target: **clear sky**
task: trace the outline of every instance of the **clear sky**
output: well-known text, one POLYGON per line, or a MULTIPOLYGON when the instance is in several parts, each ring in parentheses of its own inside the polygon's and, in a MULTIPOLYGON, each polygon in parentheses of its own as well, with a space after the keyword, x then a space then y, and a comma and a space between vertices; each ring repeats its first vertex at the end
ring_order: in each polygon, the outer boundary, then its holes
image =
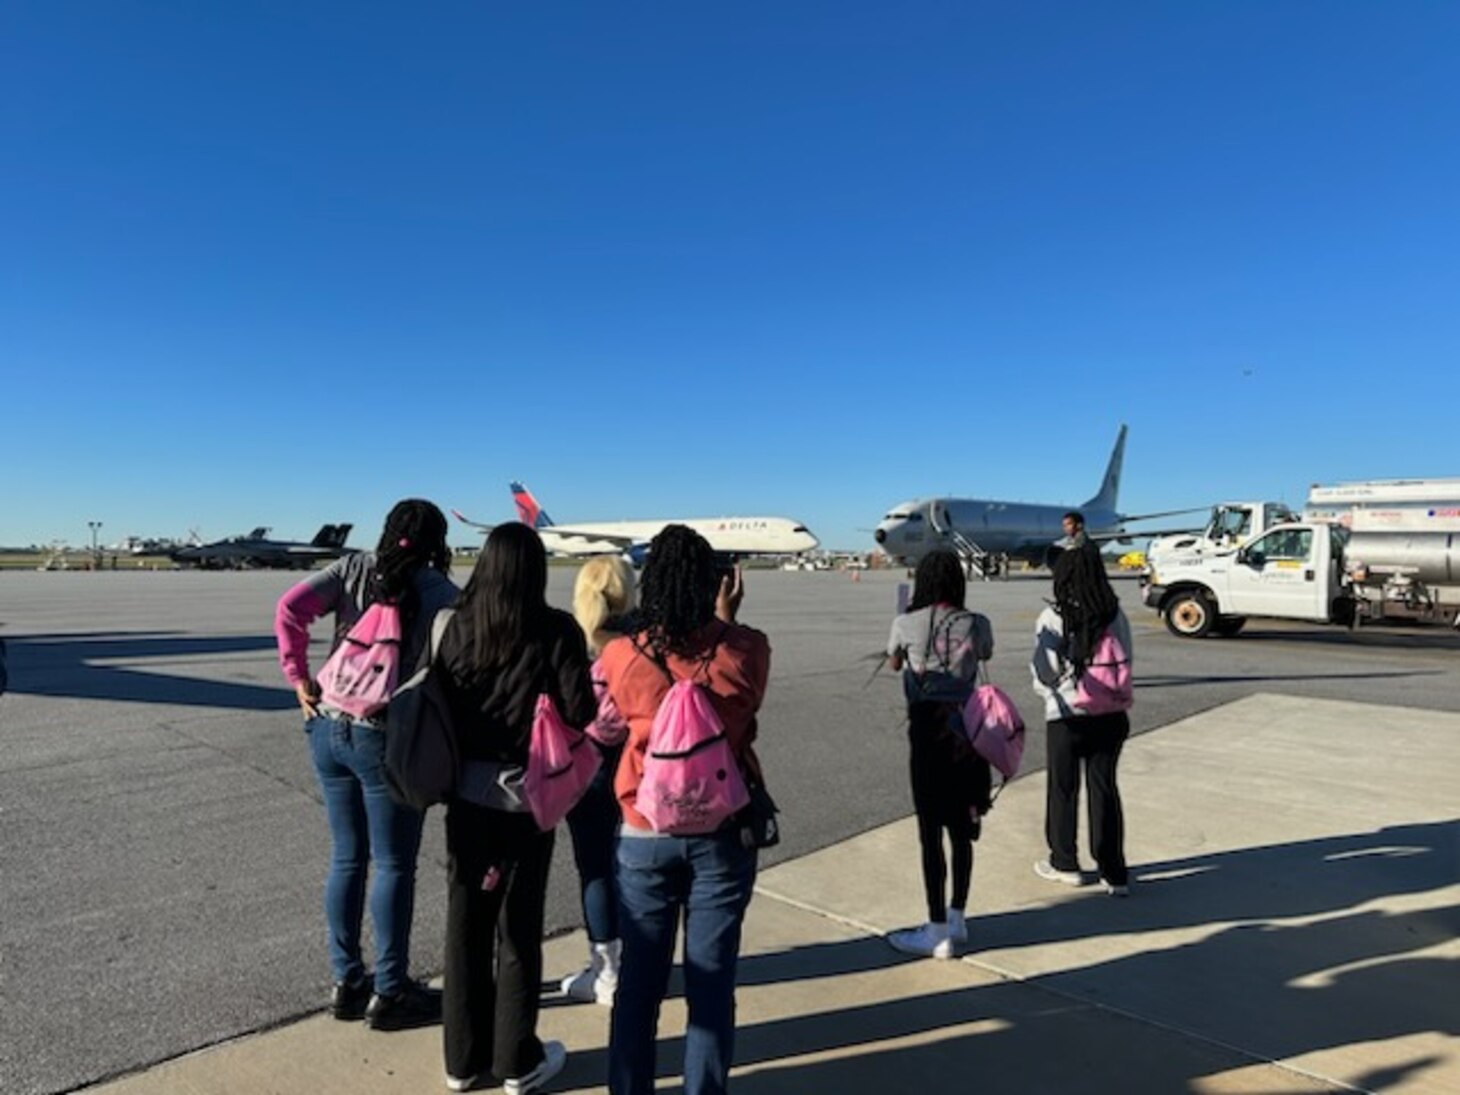
POLYGON ((354 521, 365 544, 396 497, 419 493, 488 521, 511 516, 506 481, 524 478, 557 520, 782 513, 808 522, 829 547, 872 546, 865 532, 892 503, 926 492, 1071 503, 1092 494, 1119 423, 1132 426, 1121 506, 1131 512, 1260 495, 1300 502, 1310 481, 1460 473, 1455 440, 1460 383, 1460 6, 1450 2, 1004 3, 351 3, 19 0, 0 7, 0 396, 5 458, 0 543, 88 539, 87 520, 104 521, 103 539, 200 531, 212 539, 264 524, 305 539, 324 521, 354 521))

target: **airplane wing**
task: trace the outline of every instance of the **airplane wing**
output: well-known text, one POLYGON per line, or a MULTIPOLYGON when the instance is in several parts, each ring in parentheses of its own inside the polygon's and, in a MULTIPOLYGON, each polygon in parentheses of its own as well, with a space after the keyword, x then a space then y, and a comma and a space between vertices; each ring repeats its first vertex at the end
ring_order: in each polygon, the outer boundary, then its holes
POLYGON ((460 511, 456 509, 452 509, 450 513, 462 523, 485 532, 490 532, 496 525, 477 522, 468 518, 460 511))
POLYGON ((600 541, 615 545, 622 550, 627 550, 639 542, 634 537, 609 534, 588 529, 576 529, 570 526, 553 525, 537 530, 544 539, 555 537, 588 541, 600 541))
POLYGON ((1202 530, 1198 527, 1186 526, 1179 528, 1127 530, 1093 533, 1087 533, 1088 537, 1092 542, 1103 543, 1141 539, 1152 539, 1165 536, 1198 532, 1202 530))
POLYGON ((1117 515, 1122 522, 1131 522, 1176 516, 1192 513, 1210 513, 1210 506, 1191 508, 1136 515, 1117 515))
MULTIPOLYGON (((606 533, 589 529, 579 529, 571 526, 551 525, 536 530, 547 541, 555 537, 565 540, 576 540, 605 542, 613 545, 620 550, 628 551, 639 543, 633 537, 606 533)), ((484 532, 489 532, 497 526, 492 524, 477 522, 468 518, 458 510, 452 509, 452 513, 460 522, 484 532)))

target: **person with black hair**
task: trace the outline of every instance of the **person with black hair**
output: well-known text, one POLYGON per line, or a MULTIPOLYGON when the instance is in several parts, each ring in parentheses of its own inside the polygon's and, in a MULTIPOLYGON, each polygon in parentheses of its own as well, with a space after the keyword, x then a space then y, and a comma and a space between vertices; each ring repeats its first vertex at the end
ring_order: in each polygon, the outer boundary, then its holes
POLYGON ((1047 727, 1047 775, 1046 830, 1049 855, 1034 865, 1035 873, 1047 880, 1079 887, 1088 880, 1080 868, 1077 849, 1077 822, 1082 767, 1089 799, 1090 845, 1104 887, 1114 897, 1128 894, 1128 868, 1125 860, 1123 810, 1116 778, 1118 759, 1131 727, 1126 711, 1090 715, 1080 704, 1080 682, 1102 637, 1108 630, 1122 647, 1128 660, 1133 656, 1130 628, 1098 553, 1086 547, 1061 552, 1053 563, 1053 603, 1042 612, 1036 624, 1035 649, 1031 666, 1035 691, 1045 700, 1047 727))
POLYGON ((909 610, 894 619, 887 651, 890 668, 902 671, 907 701, 911 791, 918 829, 928 920, 922 927, 890 933, 888 943, 901 952, 944 959, 953 957, 956 946, 967 941, 966 908, 971 885, 974 849, 981 817, 990 806, 991 775, 988 763, 974 752, 962 728, 961 703, 973 690, 979 663, 992 657, 994 641, 989 619, 966 608, 966 582, 961 560, 952 551, 936 550, 924 556, 917 568, 909 610), (948 869, 943 844, 945 832, 952 852, 952 888, 945 903, 948 869))
POLYGON ((744 916, 752 895, 758 856, 734 819, 715 832, 694 837, 657 834, 636 807, 652 723, 674 680, 694 680, 706 690, 736 759, 749 778, 764 782, 753 745, 770 666, 770 645, 764 633, 735 622, 744 591, 740 572, 720 569, 708 541, 684 525, 669 525, 654 538, 640 580, 639 631, 606 644, 599 665, 613 701, 630 727, 615 786, 623 817, 616 853, 622 963, 612 1015, 609 1054, 609 1090, 615 1095, 651 1095, 655 1085, 657 1021, 667 989, 680 922, 684 922, 685 997, 688 1013, 684 1052, 684 1089, 687 1095, 714 1095, 725 1092, 734 1048, 736 975, 744 916))
POLYGON ((443 636, 436 664, 458 736, 462 765, 455 797, 447 804, 446 839, 449 854, 443 1026, 447 1087, 467 1091, 495 1075, 510 1095, 540 1090, 566 1063, 566 1050, 560 1042, 543 1042, 537 1037, 545 900, 555 833, 539 831, 522 789, 537 698, 546 693, 568 726, 586 728, 599 712, 584 635, 573 617, 546 604, 547 562, 541 538, 528 526, 515 522, 494 527, 443 636))
POLYGON ((435 615, 454 601, 458 591, 449 578, 450 558, 444 514, 430 501, 409 498, 396 504, 388 515, 376 551, 348 554, 291 588, 278 602, 274 624, 284 676, 296 690, 330 827, 333 850, 324 896, 334 982, 329 1009, 338 1020, 362 1019, 373 1029, 399 1029, 433 1021, 439 1013, 439 998, 409 978, 409 948, 422 814, 396 801, 387 789, 384 766, 384 718, 358 718, 325 706, 308 660, 309 626, 325 615, 334 614, 333 652, 370 605, 383 600, 398 605, 402 624, 401 666, 413 666, 426 648, 435 615), (369 907, 377 946, 373 981, 361 954, 361 929, 370 875, 369 907))

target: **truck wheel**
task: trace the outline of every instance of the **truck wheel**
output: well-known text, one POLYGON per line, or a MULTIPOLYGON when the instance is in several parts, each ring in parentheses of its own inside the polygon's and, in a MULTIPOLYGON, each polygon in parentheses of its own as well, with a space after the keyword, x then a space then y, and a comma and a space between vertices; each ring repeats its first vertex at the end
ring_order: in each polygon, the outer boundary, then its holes
POLYGON ((1188 638, 1202 638, 1212 630, 1217 618, 1216 612, 1210 601, 1198 591, 1186 591, 1175 595, 1165 604, 1164 617, 1169 631, 1176 636, 1188 638))
POLYGON ((1244 627, 1247 621, 1245 617, 1220 617, 1213 626, 1213 631, 1220 637, 1231 637, 1240 633, 1244 627))

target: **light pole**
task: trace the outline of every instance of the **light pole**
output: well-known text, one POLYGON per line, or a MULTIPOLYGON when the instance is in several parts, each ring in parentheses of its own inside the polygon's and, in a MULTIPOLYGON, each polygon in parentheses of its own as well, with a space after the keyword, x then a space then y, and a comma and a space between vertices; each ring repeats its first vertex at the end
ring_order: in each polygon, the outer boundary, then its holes
POLYGON ((88 521, 87 524, 91 532, 92 544, 92 554, 95 565, 99 565, 100 556, 98 544, 98 534, 103 523, 100 521, 88 521))

